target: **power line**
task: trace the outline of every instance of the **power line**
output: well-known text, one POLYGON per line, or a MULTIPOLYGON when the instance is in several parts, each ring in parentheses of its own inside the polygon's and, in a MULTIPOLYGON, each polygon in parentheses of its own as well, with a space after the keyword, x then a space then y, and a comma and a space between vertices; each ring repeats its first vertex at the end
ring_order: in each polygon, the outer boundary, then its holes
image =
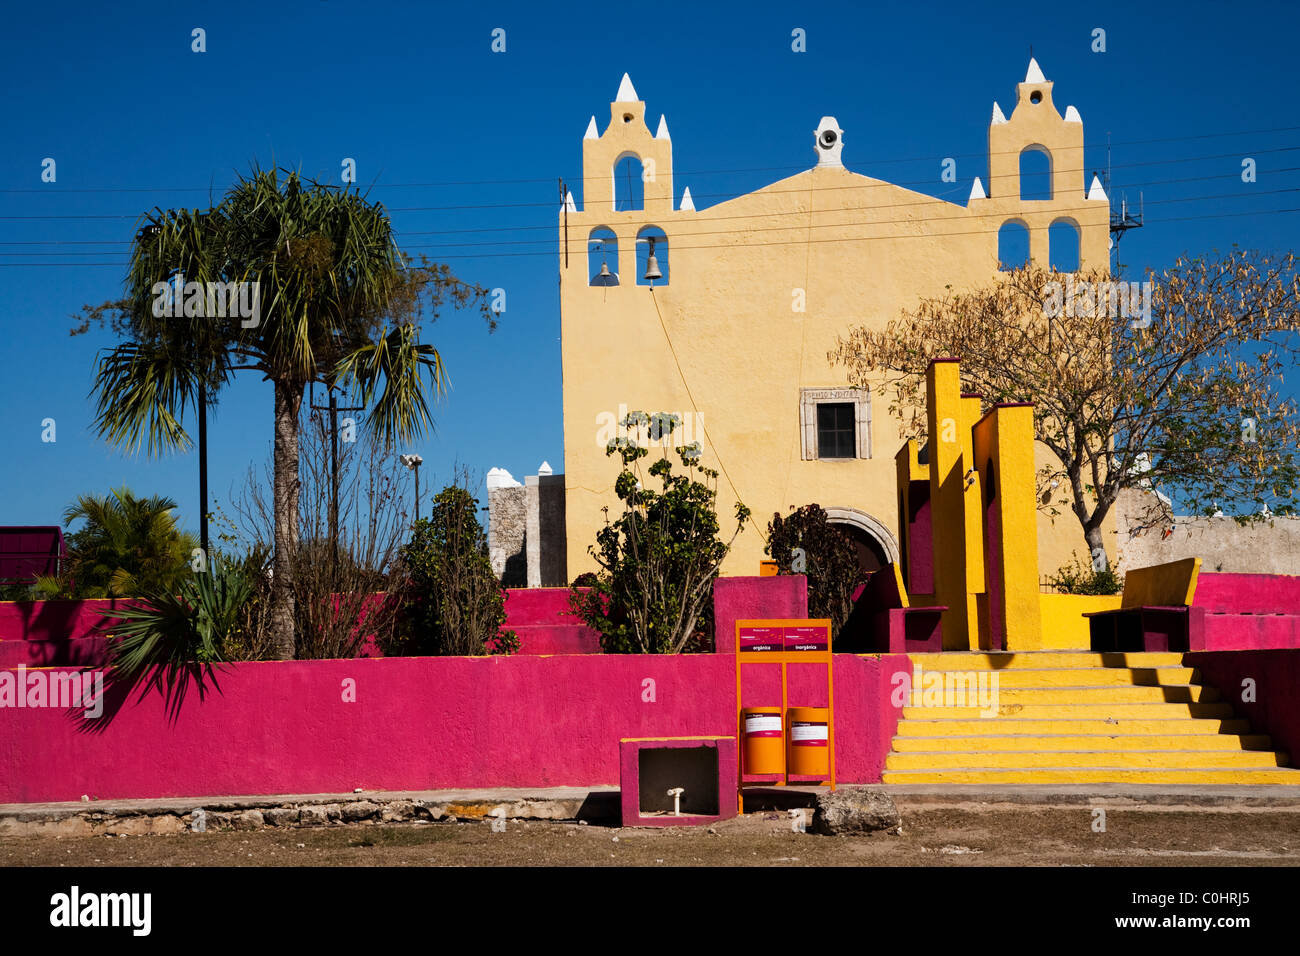
MULTIPOLYGON (((61 188, 31 187, 0 189, 0 194, 35 193, 127 193, 154 192, 211 192, 215 190, 227 190, 235 186, 233 182, 220 186, 172 187, 150 186, 80 187, 61 188)), ((1300 131, 1300 125, 1249 130, 1227 131, 1172 137, 1165 137, 1083 145, 1083 149, 1099 149, 1105 146, 1140 145, 1188 141, 1236 136, 1300 131)), ((372 183, 367 189, 460 187, 482 185, 524 185, 553 182, 553 177, 502 180, 452 180, 402 183, 372 183)), ((934 161, 943 159, 1018 154, 1022 149, 1012 150, 971 152, 886 159, 867 158, 867 162, 876 165, 934 161)), ((785 170, 803 171, 809 167, 799 164, 769 166, 704 169, 675 171, 676 176, 722 175, 747 172, 767 172, 785 170)), ((612 175, 592 177, 587 181, 597 181, 616 178, 612 175)), ((581 175, 572 178, 582 181, 581 175)))
MULTIPOLYGON (((704 245, 682 245, 682 238, 702 236, 750 235, 756 233, 802 229, 828 229, 913 224, 933 222, 960 222, 959 218, 951 216, 921 217, 852 222, 807 223, 734 229, 675 231, 665 242, 669 249, 729 248, 728 244, 704 245)), ((408 250, 457 249, 483 247, 557 246, 557 238, 532 240, 524 239, 481 242, 444 242, 407 244, 403 248, 408 250)), ((1300 192, 1299 186, 1272 190, 1253 191, 1247 195, 1236 193, 1222 193, 1203 196, 1177 197, 1152 201, 1152 206, 1223 199, 1250 199, 1270 195, 1300 192)), ((842 207, 819 211, 834 214, 855 211, 867 211, 925 204, 912 203, 869 206, 842 207)), ((51 257, 85 255, 85 252, 0 252, 0 257, 51 257)), ((1062 215, 1093 210, 1095 206, 1082 205, 1065 207, 1052 212, 1062 215)), ((805 218, 810 216, 810 210, 793 212, 728 218, 763 219, 776 215, 798 215, 805 218)), ((1009 214, 1005 212, 970 213, 973 217, 1005 219, 1009 214)), ((572 242, 609 243, 610 239, 589 237, 572 242)), ((966 235, 971 233, 934 232, 933 236, 966 235)))
MULTIPOLYGON (((556 226, 548 224, 449 230, 401 231, 401 236, 452 235, 505 232, 540 231, 554 232, 556 226)), ((1193 182, 1239 178, 1239 173, 1235 170, 1227 173, 1134 182, 1125 185, 1126 189, 1193 182)), ((109 245, 133 245, 133 240, 31 240, 27 241, 0 241, 0 245, 51 245, 74 244, 109 245)), ((930 206, 934 201, 947 202, 939 197, 922 194, 926 197, 919 201, 907 203, 877 204, 866 206, 846 206, 831 210, 820 210, 826 212, 897 208, 916 205, 930 206)), ((708 216, 707 223, 729 220, 748 220, 760 217, 755 213, 727 216, 708 216)), ((807 216, 809 211, 797 209, 760 214, 763 219, 781 216, 807 216)), ((886 183, 882 182, 850 187, 827 187, 828 190, 845 188, 866 189, 908 185, 903 183, 886 183)), ((1300 171, 1300 165, 1270 170, 1273 174, 1300 171)), ((923 218, 904 220, 908 222, 927 221, 923 218)), ((781 192, 808 192, 805 190, 790 190, 781 192)), ((695 234, 680 231, 678 235, 695 234)), ((966 208, 953 203, 948 204, 960 208, 966 208)), ((947 190, 948 194, 958 190, 947 190)))
MULTIPOLYGON (((557 204, 553 200, 544 202, 517 202, 449 205, 445 206, 402 206, 386 207, 385 212, 463 211, 487 209, 526 208, 555 208, 557 204)), ((131 214, 56 214, 0 216, 0 221, 104 221, 139 220, 148 216, 149 212, 131 214)), ((1235 158, 1240 154, 1233 152, 1198 156, 1139 161, 1117 165, 1116 169, 1201 162, 1215 159, 1235 158)), ((872 183, 817 187, 817 192, 932 185, 934 179, 921 180, 895 183, 882 181, 872 183)), ((1300 151, 1300 145, 1252 150, 1256 155, 1300 151)), ((721 198, 725 202, 759 190, 748 193, 701 193, 698 198, 721 198)), ((768 195, 805 192, 805 188, 773 189, 769 186, 759 188, 768 195)), ((1052 174, 1086 173, 1093 166, 1051 170, 1052 174)), ((1019 171, 996 176, 989 175, 990 187, 995 179, 1020 177, 1019 171)), ((52 191, 48 195, 57 196, 60 192, 52 191)), ((584 198, 584 206, 590 201, 584 198)))
MULTIPOLYGON (((476 229, 448 229, 402 230, 403 238, 412 235, 463 235, 485 233, 555 232, 555 225, 518 225, 514 226, 488 226, 476 229)), ((129 239, 28 239, 21 241, 0 241, 0 246, 130 246, 135 244, 129 239)), ((1185 176, 1168 179, 1144 179, 1126 184, 1125 189, 1154 186, 1163 186, 1186 182, 1205 182, 1211 179, 1236 179, 1240 174, 1233 169, 1230 173, 1215 173, 1210 176, 1185 176)), ((836 209, 823 209, 823 212, 839 212, 857 209, 884 209, 908 206, 929 206, 934 200, 947 201, 927 194, 926 199, 913 203, 881 203, 874 206, 847 206, 836 209)), ((764 220, 777 216, 808 216, 808 209, 788 209, 788 211, 760 213, 764 220)), ((707 222, 758 219, 753 212, 734 216, 709 216, 707 222)), ((1285 173, 1300 172, 1300 166, 1284 166, 1269 173, 1285 173)), ((856 189, 873 189, 877 186, 903 186, 907 183, 875 183, 856 189)), ((911 219, 899 221, 914 222, 925 220, 911 219)), ((1168 200, 1152 200, 1153 204, 1168 200)), ((945 190, 951 194, 957 190, 945 190)), ((696 233, 678 233, 682 235, 696 233)))
MULTIPOLYGON (((989 230, 981 230, 918 234, 906 233, 893 235, 792 240, 752 243, 710 244, 676 247, 682 249, 758 248, 768 246, 848 242, 893 241, 900 239, 930 239, 969 235, 987 235, 989 230)), ((1167 218, 1151 221, 1155 223, 1166 223, 1287 214, 1300 212, 1300 206, 1276 209, 1167 218)), ((512 252, 438 256, 439 260, 464 259, 485 259, 551 256, 561 255, 557 240, 556 249, 537 252, 512 252)), ((35 263, 0 263, 0 268, 51 267, 123 267, 130 264, 126 261, 113 262, 89 262, 79 263, 57 262, 35 263)), ((844 227, 874 225, 870 223, 838 224, 844 227)), ((920 220, 904 220, 903 222, 915 222, 920 220)), ((786 227, 792 229, 802 227, 786 227)))
MULTIPOLYGON (((753 233, 810 228, 825 229, 960 221, 959 217, 951 215, 922 216, 854 222, 799 223, 790 225, 764 226, 736 229, 713 229, 675 230, 669 241, 675 243, 676 248, 709 248, 709 246, 681 245, 682 238, 700 236, 748 235, 753 233)), ((1272 190, 1252 190, 1247 193, 1224 193, 1153 200, 1152 205, 1207 201, 1219 199, 1250 200, 1264 196, 1300 191, 1300 187, 1288 187, 1272 190)), ((558 239, 549 238, 540 240, 510 239, 477 243, 447 242, 407 244, 405 249, 467 248, 489 246, 511 246, 554 245, 558 239)), ((859 211, 870 211, 932 205, 935 200, 930 197, 920 202, 837 207, 815 211, 824 214, 837 214, 859 211)), ((723 217, 702 221, 701 226, 722 219, 758 220, 782 216, 799 216, 801 220, 810 216, 815 210, 807 209, 782 212, 723 217)), ((70 251, 66 252, 0 252, 0 256, 26 256, 45 257, 87 255, 86 252, 70 251)), ((1057 215, 1094 210, 1096 200, 1084 200, 1084 205, 1068 206, 1053 211, 1057 215)), ((1005 218, 1010 213, 989 211, 968 213, 977 218, 1005 218)), ((130 245, 130 240, 112 240, 101 244, 130 245)), ((1224 177, 1189 177, 1186 181, 1224 177)), ((588 238, 586 242, 601 242, 609 240, 588 238)), ((1300 167, 1288 167, 1285 171, 1297 171, 1300 167)), ((953 207, 965 211, 970 207, 953 207)), ((947 235, 956 233, 935 233, 935 235, 947 235)), ((1157 183, 1139 183, 1138 185, 1151 185, 1157 183)), ((1236 174, 1229 174, 1229 178, 1236 178, 1236 174)))

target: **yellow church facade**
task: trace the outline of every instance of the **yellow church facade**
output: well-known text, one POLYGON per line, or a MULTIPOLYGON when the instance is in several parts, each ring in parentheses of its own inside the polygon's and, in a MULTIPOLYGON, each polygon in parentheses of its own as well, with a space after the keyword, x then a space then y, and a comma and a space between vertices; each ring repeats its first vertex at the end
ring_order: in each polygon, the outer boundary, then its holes
MULTIPOLYGON (((570 195, 559 213, 567 578, 596 568, 588 550, 606 517, 621 507, 612 489, 619 462, 604 451, 620 417, 632 411, 675 413, 684 421, 668 445, 700 441, 703 464, 718 470, 718 512, 725 531, 737 498, 754 512, 723 566, 722 574, 757 574, 771 515, 816 501, 853 537, 866 566, 900 557, 895 456, 903 441, 881 395, 848 387, 845 369, 832 367, 826 355, 852 325, 883 325, 923 298, 988 284, 999 272, 999 232, 1006 227, 1027 230, 1029 257, 1046 265, 1062 223, 1076 236, 1079 268, 1107 267, 1110 207, 1099 182, 1085 186, 1083 125, 1076 109, 1055 107, 1050 83, 1033 60, 1008 115, 995 102, 988 132, 989 181, 976 180, 964 206, 847 170, 844 135, 833 117, 824 117, 812 135, 816 166, 753 192, 701 210, 674 176, 672 143, 663 117, 652 135, 644 104, 625 75, 603 132, 593 117, 583 141, 582 203, 570 195), (1047 154, 1051 198, 1021 199, 1022 156, 1047 154), (640 190, 613 173, 628 156, 642 164, 640 190), (662 278, 645 279, 651 237, 662 278)), ((1087 552, 1077 523, 1068 515, 1038 518, 1039 565, 1046 573, 1087 552)), ((1038 446, 1039 465, 1051 454, 1038 446)))

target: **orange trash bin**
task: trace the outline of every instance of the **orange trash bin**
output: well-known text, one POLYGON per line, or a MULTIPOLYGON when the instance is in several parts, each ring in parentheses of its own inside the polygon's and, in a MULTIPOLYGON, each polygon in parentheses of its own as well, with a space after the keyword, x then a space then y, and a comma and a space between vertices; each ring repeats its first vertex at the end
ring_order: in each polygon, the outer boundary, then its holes
POLYGON ((829 779, 828 722, 828 708, 790 708, 788 712, 789 737, 788 742, 788 771, 790 775, 829 779))
POLYGON ((753 775, 779 775, 785 772, 784 738, 781 708, 777 707, 744 708, 742 712, 744 732, 742 773, 753 775))

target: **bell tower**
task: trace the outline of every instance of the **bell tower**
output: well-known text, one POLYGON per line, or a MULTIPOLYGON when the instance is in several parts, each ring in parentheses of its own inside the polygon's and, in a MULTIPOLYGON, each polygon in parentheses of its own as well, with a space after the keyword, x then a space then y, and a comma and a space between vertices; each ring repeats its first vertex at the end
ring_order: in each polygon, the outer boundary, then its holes
POLYGON ((583 143, 583 211, 611 215, 615 210, 615 169, 620 161, 630 155, 642 163, 644 217, 655 218, 673 211, 672 147, 665 118, 661 117, 656 133, 652 136, 646 122, 644 101, 639 100, 629 76, 624 73, 615 101, 611 103, 611 120, 604 132, 598 134, 595 116, 591 118, 583 143))
POLYGON ((1075 106, 1067 106, 1063 117, 1053 102, 1053 83, 1046 79, 1036 60, 1031 58, 1024 81, 1016 85, 1016 101, 1008 118, 995 101, 988 130, 989 178, 987 193, 976 179, 967 208, 980 213, 995 230, 1002 223, 1016 223, 1028 230, 1030 260, 1045 267, 1050 263, 1049 230, 1054 223, 1065 223, 1077 230, 1079 268, 1107 265, 1109 205, 1103 189, 1097 181, 1085 191, 1084 143, 1082 118, 1075 106), (1029 152, 1044 154, 1049 165, 1050 196, 1022 198, 1022 161, 1029 152))

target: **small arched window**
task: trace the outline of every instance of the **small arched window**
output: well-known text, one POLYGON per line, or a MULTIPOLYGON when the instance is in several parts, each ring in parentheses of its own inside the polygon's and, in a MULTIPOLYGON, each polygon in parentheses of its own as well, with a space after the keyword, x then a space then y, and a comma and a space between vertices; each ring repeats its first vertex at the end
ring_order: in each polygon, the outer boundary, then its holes
POLYGON ((1052 163, 1050 153, 1040 145, 1031 145, 1021 151, 1019 164, 1020 200, 1052 200, 1052 163))
POLYGON ((664 230, 655 226, 645 226, 638 232, 636 240, 636 258, 637 264, 636 285, 657 286, 667 285, 669 281, 668 239, 664 230), (652 249, 658 277, 649 274, 649 265, 652 249))
POLYGON ((588 242, 589 286, 619 286, 618 270, 618 243, 616 234, 608 227, 597 227, 590 233, 588 242))
POLYGON ((1019 220, 1010 220, 1003 224, 998 232, 998 250, 999 270, 1006 271, 1029 264, 1029 232, 1025 223, 1019 220))
POLYGON ((1060 219, 1053 222, 1049 228, 1048 236, 1049 242, 1049 263, 1051 268, 1059 272, 1077 272, 1080 267, 1079 232, 1077 224, 1072 219, 1060 219))
POLYGON ((635 155, 628 155, 619 158, 614 167, 613 175, 614 207, 615 212, 640 210, 644 209, 644 193, 643 166, 639 157, 635 155))

